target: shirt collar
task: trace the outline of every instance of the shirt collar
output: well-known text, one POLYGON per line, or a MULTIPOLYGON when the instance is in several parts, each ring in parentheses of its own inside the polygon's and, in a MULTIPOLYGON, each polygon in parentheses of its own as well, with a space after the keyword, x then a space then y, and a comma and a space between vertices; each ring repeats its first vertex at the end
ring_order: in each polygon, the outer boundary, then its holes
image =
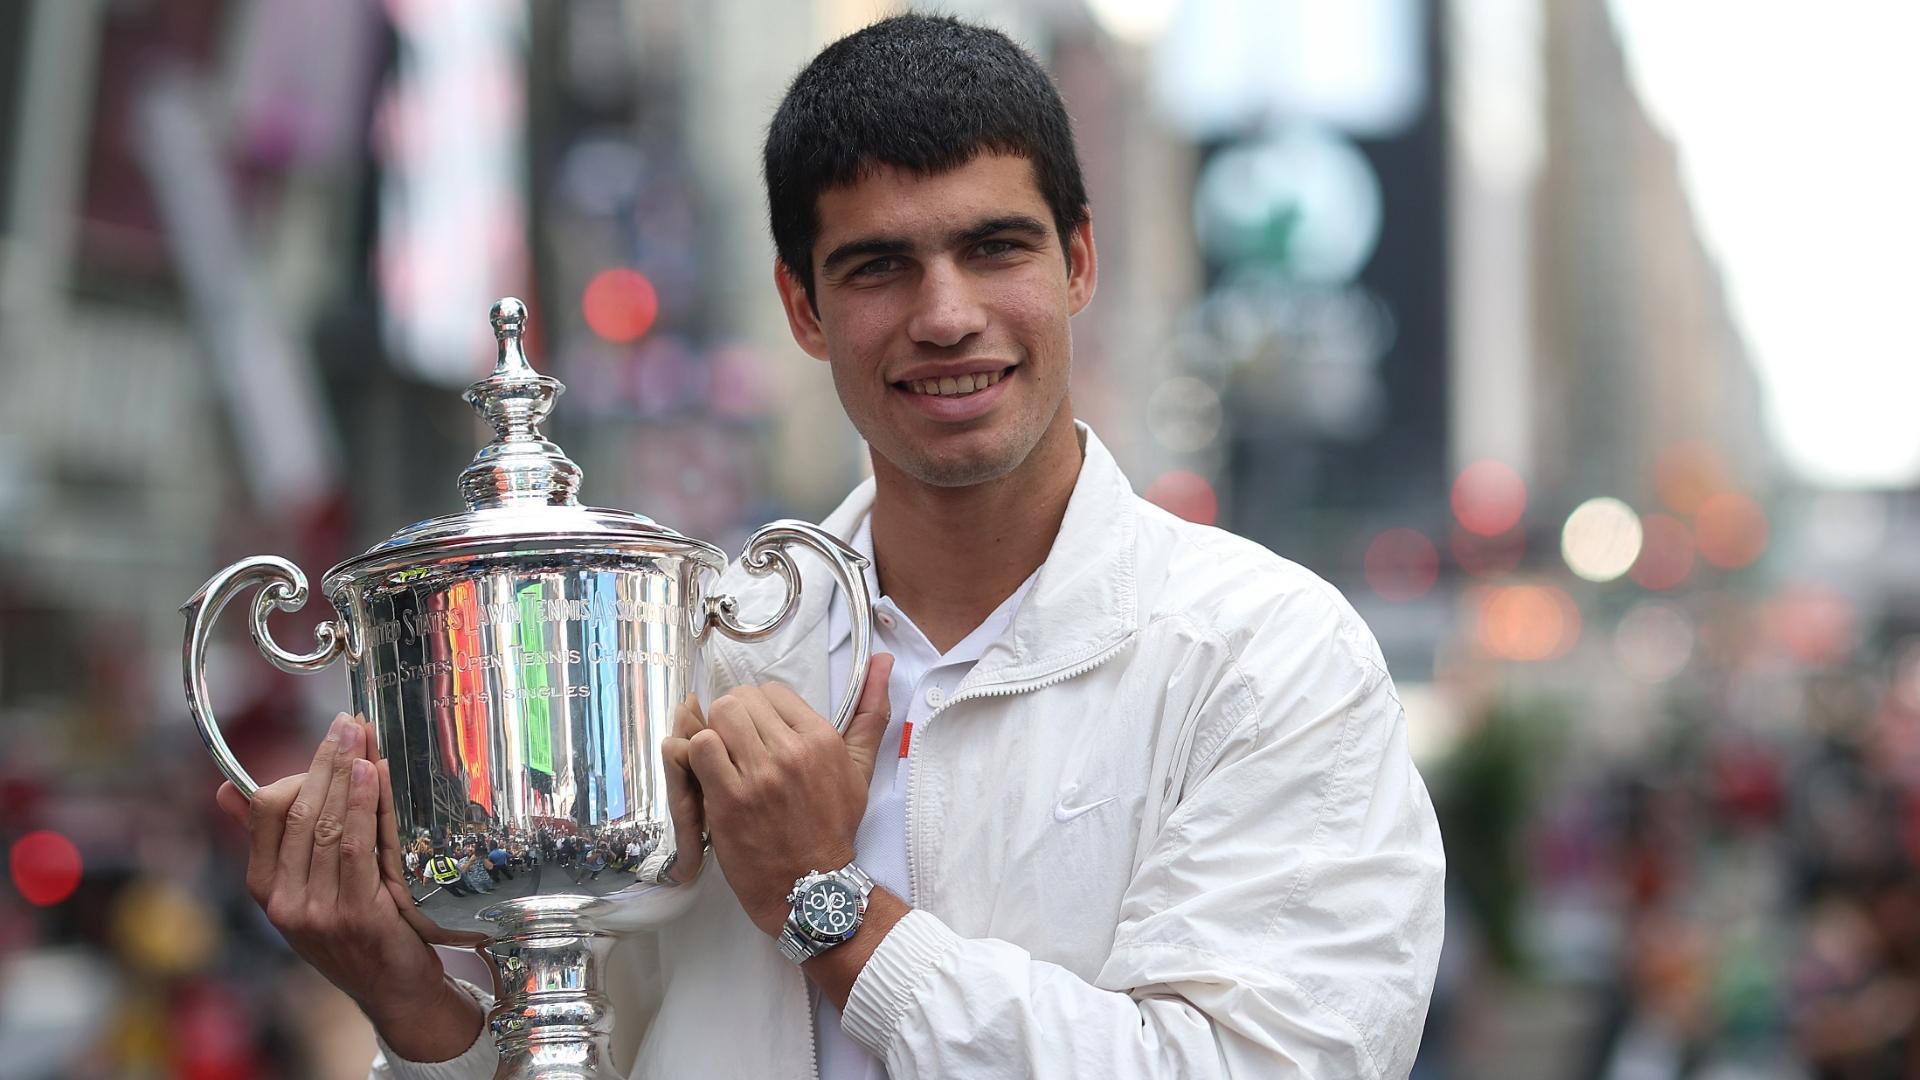
MULTIPOLYGON (((1137 496, 1111 454, 1087 425, 1075 422, 1084 459, 1055 542, 1001 641, 988 648, 974 678, 1014 682, 1063 669, 1111 648, 1135 630, 1138 621, 1135 541, 1138 523, 1137 496)), ((786 661, 810 636, 815 643, 832 627, 828 597, 838 593, 820 560, 805 557, 795 560, 807 585, 791 623, 780 631, 769 655, 722 639, 711 642, 738 672, 760 671, 786 661)), ((821 525, 835 536, 856 539, 870 516, 875 482, 869 476, 821 525)), ((743 611, 768 610, 777 605, 784 585, 776 576, 736 581, 743 611)), ((872 590, 877 579, 869 567, 867 582, 872 590)))
MULTIPOLYGON (((987 649, 1003 635, 1040 573, 1036 570, 969 634, 939 658, 942 663, 972 663, 978 661, 987 649)), ((862 518, 857 530, 847 543, 867 560, 865 578, 876 616, 884 612, 897 620, 912 621, 880 590, 875 569, 870 514, 862 518)), ((851 637, 852 624, 851 612, 843 594, 836 588, 829 613, 827 641, 830 649, 838 649, 851 637)), ((886 636, 876 628, 876 638, 886 636)))

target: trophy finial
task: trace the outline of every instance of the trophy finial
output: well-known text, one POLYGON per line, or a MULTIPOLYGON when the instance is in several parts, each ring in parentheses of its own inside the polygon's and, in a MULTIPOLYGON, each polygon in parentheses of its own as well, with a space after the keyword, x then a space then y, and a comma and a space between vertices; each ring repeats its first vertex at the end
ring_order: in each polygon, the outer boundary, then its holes
POLYGON ((508 296, 496 301, 490 309, 490 319, 497 336, 518 336, 527 317, 526 305, 519 298, 508 296))
POLYGON ((522 336, 527 317, 527 306, 516 297, 504 297, 493 304, 490 310, 490 319, 499 348, 494 374, 496 378, 504 376, 533 376, 534 372, 525 355, 522 336))
POLYGON ((526 357, 522 337, 527 318, 527 306, 516 297, 504 297, 491 306, 490 319, 498 344, 498 357, 492 375, 469 386, 462 396, 496 431, 496 439, 481 449, 461 475, 459 487, 470 509, 494 508, 515 502, 573 506, 582 471, 558 446, 544 438, 538 428, 565 387, 559 380, 536 372, 526 357))

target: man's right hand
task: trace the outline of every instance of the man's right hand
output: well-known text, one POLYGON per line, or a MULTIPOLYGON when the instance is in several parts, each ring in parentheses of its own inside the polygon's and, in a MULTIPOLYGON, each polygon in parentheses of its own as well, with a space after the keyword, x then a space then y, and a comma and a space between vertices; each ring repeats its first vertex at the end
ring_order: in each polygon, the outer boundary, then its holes
POLYGON ((228 782, 216 794, 221 809, 247 826, 251 841, 246 880, 249 892, 297 954, 358 1003, 392 1051, 409 1060, 427 1062, 450 1060, 471 1047, 484 1018, 481 1006, 446 978, 443 965, 426 938, 433 925, 415 908, 402 871, 388 763, 374 760, 372 728, 364 722, 341 714, 318 749, 308 771, 260 788, 250 801, 228 782))

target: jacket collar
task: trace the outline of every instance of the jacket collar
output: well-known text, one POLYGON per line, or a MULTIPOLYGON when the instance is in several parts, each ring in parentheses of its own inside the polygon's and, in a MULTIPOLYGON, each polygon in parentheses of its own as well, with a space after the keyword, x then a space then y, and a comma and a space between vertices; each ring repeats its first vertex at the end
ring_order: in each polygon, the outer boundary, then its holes
MULTIPOLYGON (((1069 669, 1119 645, 1137 626, 1136 552, 1137 512, 1131 485, 1108 450, 1087 425, 1075 421, 1084 459, 1055 541, 1005 635, 988 647, 960 690, 980 685, 1027 682, 1069 669)), ((732 678, 748 682, 774 676, 807 649, 801 669, 824 667, 815 660, 837 644, 828 637, 828 614, 836 584, 823 562, 802 551, 794 560, 800 571, 801 595, 790 622, 765 643, 748 646, 715 635, 709 642, 732 678)), ((777 577, 749 579, 736 567, 730 569, 721 586, 735 590, 744 619, 756 618, 779 605, 784 587, 777 577)), ((833 535, 849 541, 872 509, 876 484, 868 477, 820 525, 833 535)))

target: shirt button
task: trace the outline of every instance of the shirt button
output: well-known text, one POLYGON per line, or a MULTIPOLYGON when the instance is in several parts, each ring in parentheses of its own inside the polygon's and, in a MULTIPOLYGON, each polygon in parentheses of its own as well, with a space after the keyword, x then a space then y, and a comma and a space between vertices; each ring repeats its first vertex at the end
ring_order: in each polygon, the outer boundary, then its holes
POLYGON ((936 686, 927 690, 924 696, 925 700, 929 707, 937 709, 942 706, 947 697, 940 687, 936 686))

